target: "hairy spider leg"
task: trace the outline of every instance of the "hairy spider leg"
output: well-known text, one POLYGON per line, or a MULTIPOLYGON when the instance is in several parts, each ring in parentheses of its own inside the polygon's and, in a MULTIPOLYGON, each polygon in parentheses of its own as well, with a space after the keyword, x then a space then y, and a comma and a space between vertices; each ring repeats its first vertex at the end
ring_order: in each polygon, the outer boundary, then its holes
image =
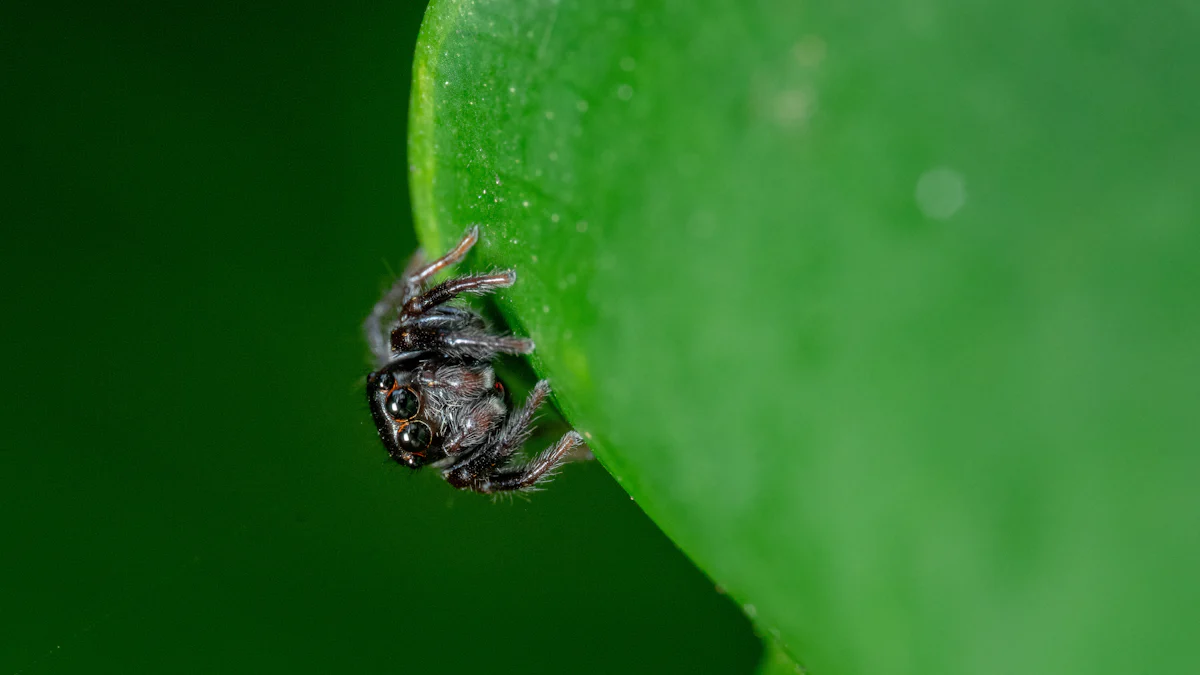
POLYGON ((551 388, 548 380, 542 379, 536 383, 527 396, 521 407, 510 415, 493 441, 498 453, 503 454, 503 459, 507 459, 527 440, 530 433, 534 415, 551 392, 551 388))
POLYGON ((431 263, 421 268, 418 256, 422 256, 421 251, 417 252, 406 271, 406 283, 415 290, 422 288, 429 279, 444 269, 461 261, 478 240, 478 226, 471 226, 460 240, 456 246, 444 255, 431 263), (409 272, 410 268, 416 271, 409 272))
POLYGON ((481 319, 465 320, 466 312, 443 307, 445 303, 464 293, 483 294, 499 288, 511 286, 515 281, 515 272, 508 270, 501 272, 452 278, 407 301, 400 313, 400 324, 391 334, 391 347, 394 352, 402 352, 440 349, 450 354, 487 360, 498 353, 524 354, 531 352, 535 345, 529 339, 490 335, 484 329, 481 319), (438 319, 425 319, 435 315, 438 319))
POLYGON ((573 431, 566 434, 553 446, 528 463, 512 466, 503 466, 527 439, 530 433, 533 416, 550 392, 549 381, 541 380, 535 386, 520 409, 511 414, 503 426, 490 443, 476 450, 444 470, 444 476, 451 485, 487 493, 499 491, 527 490, 546 478, 559 465, 564 462, 571 451, 584 443, 582 437, 573 431))
MULTIPOLYGON (((492 398, 481 398, 457 417, 460 427, 456 434, 443 441, 443 449, 448 458, 454 459, 454 464, 459 464, 459 459, 455 457, 466 449, 476 447, 486 440, 487 436, 506 413, 502 402, 492 398)), ((473 452, 466 452, 467 457, 474 456, 473 452)))
POLYGON ((556 469, 564 463, 571 451, 584 444, 583 438, 576 431, 570 431, 562 436, 556 443, 530 462, 481 474, 467 474, 462 470, 446 478, 450 484, 459 488, 469 488, 485 494, 499 492, 535 490, 537 484, 546 480, 553 476, 556 469))
POLYGON ((442 270, 460 261, 478 240, 478 226, 471 226, 455 247, 432 263, 426 264, 422 250, 418 249, 410 259, 403 274, 374 306, 364 323, 364 332, 377 366, 385 365, 391 358, 388 347, 391 320, 402 306, 422 291, 427 280, 442 270))
POLYGON ((440 336, 440 341, 447 349, 458 352, 485 354, 501 353, 512 354, 529 354, 535 349, 535 344, 531 339, 506 336, 498 336, 479 334, 448 334, 440 336))
POLYGON ((376 368, 381 367, 388 363, 392 357, 389 346, 390 325, 385 324, 385 316, 388 324, 393 321, 398 307, 405 301, 407 291, 405 281, 401 278, 393 286, 374 306, 363 325, 365 336, 376 363, 376 368))
POLYGON ((401 310, 401 318, 420 316, 433 308, 450 301, 463 293, 480 294, 487 293, 499 288, 511 287, 516 282, 516 272, 512 270, 504 270, 496 273, 471 275, 449 279, 406 301, 401 310))
POLYGON ((537 382, 526 398, 520 409, 511 413, 496 435, 488 444, 475 449, 444 469, 447 480, 462 488, 450 478, 451 474, 462 473, 463 477, 483 472, 488 472, 500 466, 510 458, 529 435, 533 416, 551 390, 547 379, 537 382))
POLYGON ((410 319, 407 323, 416 327, 432 329, 462 329, 469 328, 484 330, 487 326, 481 317, 473 312, 451 306, 439 306, 420 316, 410 319))

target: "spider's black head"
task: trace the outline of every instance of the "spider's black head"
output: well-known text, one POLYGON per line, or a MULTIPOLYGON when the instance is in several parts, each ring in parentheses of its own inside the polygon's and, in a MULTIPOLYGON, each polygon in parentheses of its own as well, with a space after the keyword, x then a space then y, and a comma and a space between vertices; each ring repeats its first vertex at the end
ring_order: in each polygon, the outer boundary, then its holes
POLYGON ((368 401, 379 436, 392 459, 413 469, 417 469, 435 460, 430 451, 433 441, 434 432, 427 420, 423 418, 423 408, 421 392, 413 381, 412 371, 408 369, 412 364, 393 363, 369 375, 367 379, 366 392, 368 401))

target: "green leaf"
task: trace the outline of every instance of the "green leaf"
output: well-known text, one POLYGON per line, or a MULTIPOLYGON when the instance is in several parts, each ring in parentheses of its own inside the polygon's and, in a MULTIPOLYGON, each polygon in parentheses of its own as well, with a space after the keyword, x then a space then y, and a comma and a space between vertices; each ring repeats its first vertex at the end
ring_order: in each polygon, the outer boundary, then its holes
POLYGON ((410 150, 419 235, 429 249, 444 250, 473 222, 484 227, 474 266, 515 267, 521 280, 499 299, 503 313, 539 344, 533 366, 554 381, 560 406, 613 475, 674 541, 812 673, 1076 673, 1179 670, 1197 658, 1190 628, 1200 624, 1196 419, 1200 404, 1200 270, 1195 177, 1200 175, 1198 15, 1182 5, 951 1, 872 3, 494 0, 435 0, 425 20, 416 60, 410 150))

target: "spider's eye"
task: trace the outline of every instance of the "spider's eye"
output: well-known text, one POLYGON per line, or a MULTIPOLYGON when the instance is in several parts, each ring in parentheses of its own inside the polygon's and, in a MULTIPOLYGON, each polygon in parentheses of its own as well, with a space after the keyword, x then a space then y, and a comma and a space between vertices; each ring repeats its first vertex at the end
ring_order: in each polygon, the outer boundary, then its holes
POLYGON ((384 372, 376 379, 376 383, 379 389, 385 391, 389 390, 394 386, 395 378, 390 372, 384 372))
POLYGON ((410 452, 419 452, 425 449, 429 445, 432 435, 430 428, 423 422, 419 421, 415 421, 408 424, 399 432, 398 443, 401 448, 410 452))
POLYGON ((419 410, 419 400, 415 393, 409 388, 398 388, 391 393, 388 397, 385 404, 385 408, 390 417, 398 421, 412 418, 419 410))

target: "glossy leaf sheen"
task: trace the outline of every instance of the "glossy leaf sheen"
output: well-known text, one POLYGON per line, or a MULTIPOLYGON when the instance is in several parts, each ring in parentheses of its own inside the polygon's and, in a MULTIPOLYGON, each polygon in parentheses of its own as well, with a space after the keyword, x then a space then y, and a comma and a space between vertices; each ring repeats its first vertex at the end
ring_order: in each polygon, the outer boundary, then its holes
MULTIPOLYGON (((1200 329, 1194 294, 1200 283, 1194 176, 1200 175, 1200 110, 1195 95, 1197 15, 1168 5, 921 2, 879 3, 438 0, 429 9, 417 54, 411 139, 412 183, 421 239, 442 251, 472 222, 483 225, 483 241, 471 265, 515 267, 521 279, 499 302, 515 328, 538 341, 534 366, 554 381, 559 404, 609 470, 673 540, 813 673, 1081 673, 1171 669, 1193 658, 1188 626, 1200 625, 1195 491, 1200 329)), ((554 489, 570 489, 569 470, 554 489)))

